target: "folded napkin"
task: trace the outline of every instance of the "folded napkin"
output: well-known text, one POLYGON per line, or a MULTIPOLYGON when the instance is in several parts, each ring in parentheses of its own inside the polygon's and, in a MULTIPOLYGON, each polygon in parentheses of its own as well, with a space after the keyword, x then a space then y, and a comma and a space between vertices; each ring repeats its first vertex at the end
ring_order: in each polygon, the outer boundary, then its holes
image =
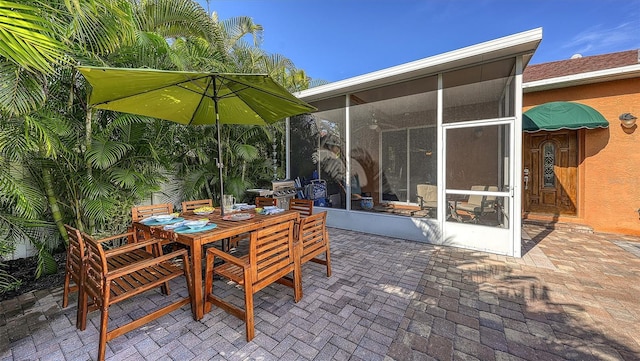
POLYGON ((173 224, 167 225, 162 228, 165 230, 170 230, 183 226, 186 221, 181 221, 173 224))
POLYGON ((285 211, 286 210, 282 209, 276 207, 275 209, 265 209, 263 213, 267 215, 271 215, 280 213, 285 211))
POLYGON ((236 204, 234 208, 238 210, 250 210, 255 208, 256 207, 255 205, 241 204, 236 204))

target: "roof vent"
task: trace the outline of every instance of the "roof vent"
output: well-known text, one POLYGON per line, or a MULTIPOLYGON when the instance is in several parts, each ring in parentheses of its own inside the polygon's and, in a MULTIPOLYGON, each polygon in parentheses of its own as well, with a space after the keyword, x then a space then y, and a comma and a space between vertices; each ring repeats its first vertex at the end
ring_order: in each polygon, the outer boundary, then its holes
POLYGON ((582 54, 577 53, 577 54, 572 55, 571 58, 572 59, 576 59, 584 57, 582 55, 582 54))

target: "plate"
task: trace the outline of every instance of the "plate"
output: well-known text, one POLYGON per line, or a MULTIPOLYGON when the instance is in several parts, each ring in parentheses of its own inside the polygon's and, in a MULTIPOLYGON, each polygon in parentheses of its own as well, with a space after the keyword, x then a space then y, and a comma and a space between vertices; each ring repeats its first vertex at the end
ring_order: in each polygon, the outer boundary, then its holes
POLYGON ((217 227, 217 224, 212 223, 199 228, 190 228, 186 226, 182 226, 175 229, 174 230, 175 233, 182 234, 196 233, 211 230, 217 227))
POLYGON ((226 215, 222 219, 229 221, 240 221, 247 220, 254 217, 255 215, 256 214, 242 213, 238 213, 234 214, 226 215))
POLYGON ((172 230, 177 228, 182 227, 185 222, 183 221, 181 221, 179 222, 167 225, 166 225, 162 228, 165 230, 172 230))
POLYGON ((215 209, 214 207, 210 206, 204 206, 196 208, 193 211, 194 214, 201 215, 208 215, 212 213, 215 209))
POLYGON ((185 226, 196 229, 199 228, 201 228, 207 225, 209 220, 207 219, 203 219, 199 220, 192 220, 186 221, 183 223, 184 225, 185 226))
POLYGON ((159 220, 155 220, 155 219, 144 222, 145 225, 149 226, 153 226, 164 225, 173 224, 179 222, 184 221, 184 218, 180 217, 176 217, 178 218, 174 218, 166 220, 161 221, 159 220))

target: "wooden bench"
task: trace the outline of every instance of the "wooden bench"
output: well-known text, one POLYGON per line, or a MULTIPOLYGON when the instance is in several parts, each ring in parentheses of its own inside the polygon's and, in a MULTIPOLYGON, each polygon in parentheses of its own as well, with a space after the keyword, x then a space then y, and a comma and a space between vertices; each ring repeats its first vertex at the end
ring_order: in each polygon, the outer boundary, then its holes
POLYGON ((294 240, 294 219, 285 222, 263 228, 250 233, 249 253, 242 257, 236 257, 213 247, 207 250, 205 289, 206 295, 204 313, 209 312, 212 304, 217 306, 244 321, 246 328, 246 340, 249 341, 255 337, 253 295, 262 289, 275 282, 280 282, 294 289, 294 301, 298 302, 302 297, 300 266, 300 261, 294 240), (214 295, 213 279, 215 274, 237 283, 244 288, 244 310, 219 297, 214 295), (224 263, 215 267, 216 258, 222 259, 224 263), (293 278, 289 281, 282 278, 293 272, 293 278))

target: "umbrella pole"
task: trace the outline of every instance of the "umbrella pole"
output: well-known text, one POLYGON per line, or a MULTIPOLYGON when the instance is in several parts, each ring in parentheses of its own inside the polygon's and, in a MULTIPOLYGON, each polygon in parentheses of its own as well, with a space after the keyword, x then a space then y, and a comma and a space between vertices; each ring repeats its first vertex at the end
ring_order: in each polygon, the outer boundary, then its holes
POLYGON ((218 154, 218 158, 215 158, 217 164, 216 164, 219 170, 220 194, 220 202, 221 216, 225 216, 223 203, 224 201, 224 196, 223 173, 223 164, 221 160, 222 158, 221 136, 219 119, 218 102, 217 98, 214 98, 214 102, 216 119, 217 138, 218 154))

